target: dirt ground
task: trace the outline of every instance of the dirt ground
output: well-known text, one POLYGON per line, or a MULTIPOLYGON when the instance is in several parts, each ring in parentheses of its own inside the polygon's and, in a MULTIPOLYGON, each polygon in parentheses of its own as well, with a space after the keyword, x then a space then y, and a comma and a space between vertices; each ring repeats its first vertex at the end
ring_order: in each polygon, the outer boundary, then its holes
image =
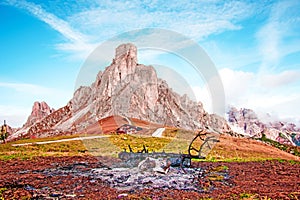
POLYGON ((169 190, 153 190, 149 189, 140 191, 120 191, 110 187, 99 179, 95 179, 91 176, 84 175, 82 176, 77 174, 91 174, 92 169, 102 167, 101 159, 88 156, 86 157, 50 157, 38 158, 31 160, 12 160, 0 162, 0 200, 1 196, 5 199, 108 199, 199 199, 203 198, 222 199, 300 199, 300 164, 284 161, 275 161, 245 162, 239 163, 233 162, 227 163, 213 162, 215 163, 205 162, 193 163, 193 167, 200 167, 208 170, 221 166, 228 171, 229 178, 226 182, 217 179, 211 180, 198 180, 199 186, 208 188, 207 191, 202 192, 169 190), (56 173, 60 170, 65 173, 56 173))

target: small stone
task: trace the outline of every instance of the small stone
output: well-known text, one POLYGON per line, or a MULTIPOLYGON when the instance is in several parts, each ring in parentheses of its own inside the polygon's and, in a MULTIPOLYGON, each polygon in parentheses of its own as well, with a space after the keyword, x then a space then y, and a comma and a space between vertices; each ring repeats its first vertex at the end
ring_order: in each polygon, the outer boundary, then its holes
POLYGON ((126 193, 121 193, 123 194, 119 194, 117 198, 121 198, 126 197, 129 195, 126 193))
POLYGON ((76 194, 68 194, 66 195, 64 196, 66 197, 76 197, 76 194))
POLYGON ((48 196, 53 197, 60 197, 62 195, 58 193, 53 193, 48 196))

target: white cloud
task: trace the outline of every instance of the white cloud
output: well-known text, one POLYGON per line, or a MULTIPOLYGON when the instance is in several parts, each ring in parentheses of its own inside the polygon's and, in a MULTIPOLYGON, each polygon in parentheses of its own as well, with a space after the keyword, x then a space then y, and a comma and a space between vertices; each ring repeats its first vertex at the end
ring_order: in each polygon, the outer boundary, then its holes
POLYGON ((198 86, 193 86, 192 89, 195 95, 197 101, 200 101, 202 103, 205 110, 206 111, 209 113, 213 113, 213 105, 210 93, 207 87, 205 86, 202 87, 198 86))
POLYGON ((295 19, 294 12, 298 12, 300 8, 300 3, 296 0, 287 0, 285 1, 280 1, 274 4, 271 9, 269 18, 266 24, 256 33, 256 37, 258 42, 258 47, 261 54, 262 62, 261 71, 269 71, 275 68, 279 63, 282 58, 287 55, 294 52, 298 52, 300 49, 298 43, 295 49, 295 40, 288 41, 289 36, 299 33, 299 30, 295 30, 295 27, 299 27, 299 20, 295 19))
POLYGON ((266 87, 272 88, 277 87, 284 86, 300 81, 300 70, 289 70, 276 74, 267 74, 262 77, 262 85, 266 87))
POLYGON ((281 38, 281 33, 279 29, 277 28, 279 27, 277 22, 270 22, 270 23, 266 25, 258 32, 257 37, 258 37, 260 42, 260 50, 262 55, 263 61, 265 65, 268 64, 274 65, 275 64, 279 61, 280 57, 279 43, 281 38))
POLYGON ((10 126, 19 127, 25 122, 31 111, 31 107, 35 101, 46 101, 49 106, 56 109, 66 105, 69 100, 71 99, 72 95, 72 91, 64 91, 57 89, 49 88, 37 85, 25 83, 10 83, 0 82, 1 93, 2 97, 0 100, 0 120, 6 119, 10 126))
POLYGON ((218 69, 226 68, 235 69, 241 69, 250 65, 252 65, 260 62, 260 53, 258 52, 252 47, 247 46, 247 44, 244 46, 239 45, 239 47, 232 47, 231 43, 228 48, 227 46, 224 47, 222 46, 216 41, 209 40, 211 41, 206 41, 201 43, 202 46, 214 62, 218 69))
POLYGON ((53 29, 58 32, 63 36, 66 41, 65 43, 56 44, 57 49, 68 52, 74 54, 75 59, 82 59, 86 57, 95 47, 95 45, 89 43, 89 39, 90 40, 89 36, 83 34, 79 31, 74 28, 66 21, 57 17, 57 16, 44 10, 41 6, 24 0, 5 0, 3 3, 14 6, 18 8, 23 9, 27 11, 39 19, 47 24, 53 29))
POLYGON ((50 10, 54 13, 47 12, 47 9, 51 9, 51 5, 41 1, 40 5, 23 0, 19 1, 15 0, 5 0, 4 3, 23 9, 28 11, 40 20, 46 23, 53 29, 59 32, 68 41, 61 43, 55 45, 58 50, 69 53, 72 59, 85 59, 97 45, 106 40, 123 32, 144 28, 163 28, 175 31, 190 37, 195 40, 200 40, 212 34, 217 34, 227 30, 236 30, 242 28, 238 23, 255 12, 256 5, 252 3, 237 1, 200 1, 196 0, 188 1, 165 2, 164 0, 150 1, 147 0, 143 1, 138 0, 128 1, 91 1, 88 6, 84 4, 70 7, 69 2, 62 4, 55 4, 56 9, 50 10), (56 16, 66 16, 66 12, 68 15, 63 19, 56 16))
POLYGON ((9 88, 15 90, 16 92, 25 94, 30 95, 54 95, 57 91, 53 89, 44 87, 37 85, 25 83, 12 83, 0 82, 0 87, 5 88, 9 88))
POLYGON ((69 18, 71 24, 75 24, 79 26, 82 31, 93 35, 97 34, 98 37, 103 37, 104 39, 123 32, 135 29, 146 28, 150 27, 165 28, 184 34, 197 40, 209 35, 227 30, 234 30, 242 28, 235 23, 249 16, 253 10, 252 5, 242 2, 232 1, 225 3, 212 2, 208 3, 204 1, 180 1, 169 3, 162 1, 151 2, 150 6, 147 2, 137 1, 129 1, 131 3, 110 1, 106 1, 105 3, 100 2, 98 6, 93 9, 75 14, 69 18))
POLYGON ((297 73, 290 71, 285 71, 281 73, 271 75, 267 74, 255 74, 251 72, 236 71, 229 69, 220 69, 219 72, 223 82, 227 104, 232 105, 236 107, 250 108, 259 113, 270 113, 275 116, 280 116, 280 118, 287 118, 289 117, 300 118, 300 115, 297 108, 300 106, 300 101, 299 86, 291 87, 287 87, 291 82, 291 80, 299 80, 299 71, 296 71, 297 73), (269 81, 268 87, 265 87, 259 80, 269 81))
POLYGON ((28 116, 30 115, 31 109, 30 107, 16 106, 6 105, 0 105, 0 125, 5 119, 7 123, 10 126, 15 128, 20 127, 25 123, 28 116))
POLYGON ((238 71, 233 70, 226 68, 219 70, 219 73, 224 87, 226 100, 227 104, 239 106, 243 106, 248 99, 249 94, 255 84, 255 74, 250 72, 238 71))
POLYGON ((22 1, 12 0, 8 0, 5 2, 16 7, 27 10, 28 11, 35 16, 40 20, 48 24, 52 28, 62 34, 65 38, 74 42, 76 42, 80 43, 86 41, 86 36, 72 28, 67 22, 59 18, 52 14, 47 12, 40 6, 33 3, 28 2, 21 0, 22 1))
POLYGON ((30 102, 31 105, 34 101, 43 101, 47 100, 47 103, 56 108, 63 106, 71 99, 73 91, 68 91, 57 89, 45 87, 38 85, 31 84, 25 83, 10 83, 0 82, 0 87, 2 91, 2 96, 12 98, 11 102, 7 102, 10 103, 16 103, 21 104, 25 102, 30 102), (20 97, 22 97, 22 101, 21 102, 20 97))
POLYGON ((88 43, 73 43, 67 42, 69 43, 64 43, 56 44, 56 48, 61 51, 66 52, 70 54, 69 57, 72 60, 83 60, 87 58, 91 53, 99 44, 95 43, 96 44, 88 43))

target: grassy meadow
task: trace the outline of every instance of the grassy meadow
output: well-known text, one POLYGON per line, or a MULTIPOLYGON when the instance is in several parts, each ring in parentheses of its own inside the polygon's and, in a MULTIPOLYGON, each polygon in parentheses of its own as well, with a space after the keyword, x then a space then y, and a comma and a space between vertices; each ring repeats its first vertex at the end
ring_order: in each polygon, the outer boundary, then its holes
MULTIPOLYGON (((69 139, 77 137, 88 136, 83 134, 82 135, 62 136, 51 138, 28 139, 20 140, 12 143, 0 144, 0 160, 19 159, 32 159, 36 157, 53 156, 108 156, 117 157, 119 152, 126 150, 129 151, 129 144, 134 152, 142 151, 144 146, 151 152, 161 152, 161 151, 177 153, 187 153, 189 145, 195 134, 189 131, 167 128, 162 138, 157 138, 149 136, 137 135, 110 135, 109 137, 92 139, 69 141, 45 144, 34 144, 35 142, 39 142, 65 139, 69 139), (24 146, 11 146, 14 144, 22 144, 25 143, 33 143, 33 144, 24 146)), ((293 160, 292 156, 273 147, 265 144, 259 141, 241 138, 234 138, 227 136, 220 136, 220 142, 215 144, 214 148, 207 153, 205 161, 225 161, 229 162, 234 161, 242 162, 253 161, 257 161, 277 159, 284 160, 293 160)), ((203 141, 196 141, 196 147, 199 148, 203 141)))

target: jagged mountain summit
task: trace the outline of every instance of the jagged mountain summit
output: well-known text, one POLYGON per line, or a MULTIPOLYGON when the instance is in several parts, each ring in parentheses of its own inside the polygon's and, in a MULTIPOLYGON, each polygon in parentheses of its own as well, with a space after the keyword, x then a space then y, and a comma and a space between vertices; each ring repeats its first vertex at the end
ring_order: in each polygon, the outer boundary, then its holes
POLYGON ((225 119, 214 114, 210 114, 205 111, 201 102, 194 102, 186 95, 181 96, 175 92, 168 86, 167 82, 157 77, 155 69, 151 66, 147 66, 138 63, 137 56, 137 47, 129 43, 120 45, 116 48, 115 57, 112 62, 103 72, 101 71, 97 74, 96 79, 90 86, 80 86, 74 93, 73 97, 66 106, 52 113, 40 121, 32 125, 27 131, 26 135, 33 135, 44 136, 73 131, 80 131, 90 125, 104 118, 111 116, 123 116, 129 118, 135 118, 159 124, 193 130, 201 128, 208 128, 220 132, 230 132, 230 129, 225 119))
POLYGON ((47 103, 43 101, 41 102, 36 101, 33 106, 32 109, 32 111, 26 122, 26 123, 22 126, 26 128, 31 126, 37 122, 41 121, 42 119, 50 114, 56 110, 54 109, 49 107, 47 103))
POLYGON ((45 101, 40 102, 37 101, 33 104, 31 113, 28 117, 27 120, 24 125, 20 128, 18 128, 11 132, 9 132, 14 134, 9 135, 8 140, 13 140, 27 134, 29 129, 33 126, 41 121, 46 117, 53 113, 55 110, 55 109, 50 107, 45 101))
POLYGON ((70 102, 72 106, 72 112, 77 113, 83 108, 88 110, 91 116, 96 116, 100 118, 117 115, 142 119, 144 120, 166 125, 192 129, 199 128, 203 126, 212 126, 213 121, 222 120, 213 115, 209 115, 203 108, 202 103, 198 102, 194 102, 189 99, 187 95, 181 96, 173 91, 164 80, 158 78, 155 69, 151 66, 142 65, 137 63, 137 48, 131 44, 123 44, 118 47, 114 58, 112 64, 105 69, 104 72, 99 72, 95 82, 89 87, 81 87, 75 93, 73 98, 70 102))
POLYGON ((242 135, 246 135, 255 138, 261 138, 263 134, 268 138, 272 140, 283 144, 287 144, 296 146, 300 146, 300 128, 297 128, 295 124, 287 122, 275 120, 272 120, 270 115, 269 118, 270 118, 267 122, 261 119, 253 110, 244 108, 238 109, 234 107, 230 107, 228 113, 228 120, 230 127, 231 125, 232 130, 242 135))

